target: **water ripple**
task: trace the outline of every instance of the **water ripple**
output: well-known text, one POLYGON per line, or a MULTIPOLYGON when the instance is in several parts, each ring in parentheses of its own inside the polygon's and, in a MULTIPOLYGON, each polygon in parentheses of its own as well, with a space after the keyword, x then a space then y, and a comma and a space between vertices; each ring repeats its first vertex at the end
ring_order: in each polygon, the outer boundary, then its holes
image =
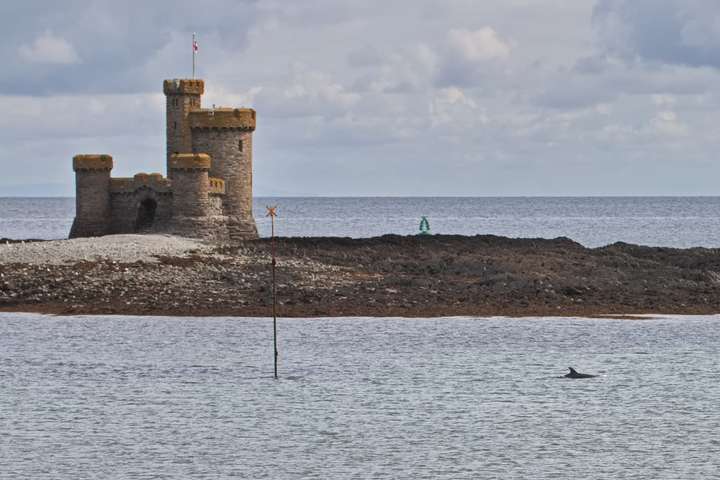
POLYGON ((720 391, 717 380, 718 318, 670 318, 641 321, 567 319, 481 320, 465 318, 414 320, 392 319, 351 319, 281 320, 280 325, 281 379, 272 380, 271 324, 267 320, 212 318, 45 317, 25 314, 0 314, 0 479, 173 478, 215 479, 398 478, 428 479, 499 478, 631 478, 636 479, 717 478, 720 416, 715 414, 720 391), (600 375, 596 378, 577 382, 562 378, 568 365, 600 375))

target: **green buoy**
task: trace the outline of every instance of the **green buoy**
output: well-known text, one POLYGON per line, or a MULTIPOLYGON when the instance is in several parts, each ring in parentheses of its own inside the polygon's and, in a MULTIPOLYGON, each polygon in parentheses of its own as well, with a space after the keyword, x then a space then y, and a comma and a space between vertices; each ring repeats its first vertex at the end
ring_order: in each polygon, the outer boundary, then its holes
POLYGON ((419 231, 420 231, 419 235, 429 235, 430 233, 430 227, 429 222, 425 216, 422 216, 421 219, 419 227, 419 231))

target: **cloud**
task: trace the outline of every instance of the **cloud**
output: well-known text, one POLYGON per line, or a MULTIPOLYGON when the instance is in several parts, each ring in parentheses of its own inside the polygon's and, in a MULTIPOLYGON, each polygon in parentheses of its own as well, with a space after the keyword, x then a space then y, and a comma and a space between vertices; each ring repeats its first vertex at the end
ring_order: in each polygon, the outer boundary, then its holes
POLYGON ((569 68, 558 68, 553 70, 537 71, 534 78, 538 91, 533 94, 533 101, 542 107, 555 109, 568 110, 594 107, 599 104, 613 102, 628 96, 690 96, 703 95, 715 91, 720 83, 720 71, 708 68, 698 68, 684 65, 662 64, 643 62, 624 63, 616 58, 610 58, 595 56, 582 56, 569 68))
POLYGON ((465 61, 471 63, 509 57, 510 52, 510 47, 507 43, 500 39, 497 33, 493 28, 488 27, 484 27, 477 30, 457 29, 453 29, 449 31, 447 40, 451 51, 456 54, 465 61))
POLYGON ((450 29, 447 34, 444 43, 438 50, 437 56, 441 58, 436 75, 436 82, 440 87, 451 86, 464 86, 477 85, 486 81, 488 77, 496 74, 502 70, 497 63, 508 59, 511 52, 510 44, 501 38, 494 28, 486 26, 475 30, 461 29, 450 29))
POLYGON ((475 100, 469 97, 462 89, 455 87, 450 87, 438 90, 430 105, 430 114, 432 117, 432 123, 434 127, 444 124, 454 124, 461 127, 476 123, 468 120, 467 116, 470 115, 480 124, 485 124, 489 122, 488 118, 484 112, 478 112, 478 106, 475 100))
POLYGON ((55 36, 52 32, 48 30, 34 40, 32 44, 28 45, 21 45, 18 52, 21 58, 27 62, 36 63, 63 64, 70 64, 79 63, 80 59, 75 49, 68 41, 61 37, 55 36))
POLYGON ((651 132, 666 137, 688 136, 688 126, 681 122, 675 112, 670 110, 663 110, 658 112, 654 118, 650 122, 651 132))
POLYGON ((190 75, 190 34, 197 31, 201 45, 197 74, 206 80, 205 105, 251 106, 258 111, 255 172, 256 186, 308 194, 412 194, 416 192, 454 194, 570 194, 637 193, 636 185, 644 180, 645 192, 677 193, 673 186, 689 163, 703 161, 705 193, 717 192, 710 179, 720 175, 720 165, 710 162, 720 145, 720 69, 715 68, 717 9, 713 2, 701 0, 589 0, 585 1, 453 0, 438 8, 438 0, 302 0, 167 0, 119 2, 106 0, 0 2, 0 22, 5 40, 0 46, 0 56, 6 60, 0 75, 0 108, 8 113, 0 123, 0 161, 5 171, 4 183, 66 182, 71 191, 73 176, 68 162, 74 153, 96 150, 113 154, 118 161, 116 176, 164 166, 164 100, 161 79, 190 75), (646 178, 618 174, 630 163, 638 170, 674 171, 657 190, 646 178), (16 165, 16 158, 32 158, 43 179, 16 165), (432 191, 422 188, 432 178, 432 191))
POLYGON ((349 90, 326 74, 312 69, 302 63, 295 63, 291 69, 291 74, 284 84, 264 86, 256 90, 253 100, 255 107, 265 115, 279 117, 336 117, 346 113, 360 100, 360 95, 349 90))
POLYGON ((593 11, 593 23, 602 47, 607 53, 623 58, 628 62, 643 61, 697 67, 707 67, 720 68, 720 10, 715 0, 599 0, 593 11))
POLYGON ((378 62, 376 68, 364 74, 353 82, 353 88, 359 91, 366 91, 378 93, 399 94, 410 94, 426 90, 431 87, 438 70, 439 56, 435 50, 424 44, 421 44, 403 48, 391 53, 386 54, 382 61, 378 62))
POLYGON ((36 0, 29 2, 0 2, 0 26, 3 32, 3 41, 0 45, 0 57, 6 60, 0 75, 0 94, 46 95, 72 93, 147 93, 156 92, 160 81, 170 75, 189 75, 190 34, 194 31, 200 32, 203 45, 203 68, 211 67, 210 61, 221 65, 233 58, 246 47, 251 26, 255 24, 259 14, 256 0, 204 0, 201 8, 195 0, 155 0, 151 2, 115 2, 108 0, 76 0, 64 2, 61 7, 54 1, 36 0))
POLYGON ((384 59, 380 51, 370 45, 366 45, 362 47, 354 50, 349 53, 347 58, 349 66, 358 67, 378 66, 382 64, 384 59))
POLYGON ((488 80, 488 78, 502 73, 503 62, 509 58, 512 50, 509 42, 502 38, 494 28, 486 26, 477 29, 451 28, 445 31, 441 38, 428 38, 428 42, 417 43, 411 46, 383 52, 370 46, 351 51, 346 58, 351 66, 371 70, 355 82, 356 88, 391 93, 408 93, 435 86, 439 88, 476 86, 488 80))

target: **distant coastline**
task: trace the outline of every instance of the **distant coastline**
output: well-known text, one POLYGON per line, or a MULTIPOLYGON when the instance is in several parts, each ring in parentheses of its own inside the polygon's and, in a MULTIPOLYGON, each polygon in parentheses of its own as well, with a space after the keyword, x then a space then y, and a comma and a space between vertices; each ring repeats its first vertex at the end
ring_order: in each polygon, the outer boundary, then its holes
MULTIPOLYGON (((569 239, 512 239, 495 236, 387 236, 363 239, 316 237, 278 239, 278 293, 280 317, 376 316, 430 317, 451 316, 585 316, 637 314, 714 314, 720 312, 720 250, 703 248, 681 249, 646 247, 620 243, 600 248, 587 248, 569 239)), ((121 235, 86 239, 0 244, 0 310, 60 314, 104 314, 202 316, 270 316, 269 239, 218 246, 172 236, 121 235)))

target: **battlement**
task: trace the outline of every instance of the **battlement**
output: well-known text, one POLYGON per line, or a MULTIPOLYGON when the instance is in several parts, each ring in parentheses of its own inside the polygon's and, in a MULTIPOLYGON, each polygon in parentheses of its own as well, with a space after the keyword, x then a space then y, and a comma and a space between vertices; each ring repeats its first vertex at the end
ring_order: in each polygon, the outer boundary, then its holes
POLYGON ((112 156, 104 154, 81 154, 73 157, 73 171, 110 171, 113 167, 113 161, 112 156))
POLYGON ((165 151, 164 160, 167 170, 163 173, 139 173, 131 177, 111 178, 114 161, 110 155, 98 154, 76 155, 73 159, 76 189, 76 214, 70 233, 70 238, 123 233, 162 233, 223 241, 235 241, 258 237, 252 209, 252 183, 253 135, 256 125, 256 111, 250 108, 201 108, 205 81, 198 79, 166 79, 163 83, 165 98, 165 151))
POLYGON ((169 80, 164 80, 163 85, 163 90, 166 95, 188 95, 186 94, 201 95, 204 93, 204 81, 199 79, 171 79, 169 80))
POLYGON ((174 170, 184 170, 188 171, 199 170, 209 170, 211 166, 211 160, 209 155, 203 153, 195 154, 187 154, 183 153, 181 154, 172 154, 170 160, 170 168, 174 170))
POLYGON ((202 109, 191 111, 189 115, 191 129, 237 129, 247 131, 254 131, 256 127, 256 113, 254 109, 248 108, 217 108, 213 109, 202 109))
POLYGON ((160 193, 166 193, 171 191, 171 182, 159 173, 139 173, 132 177, 118 177, 110 179, 110 189, 111 193, 133 193, 143 186, 148 187, 160 193))
POLYGON ((224 180, 217 178, 209 177, 209 187, 208 194, 225 194, 226 191, 225 182, 224 180))

